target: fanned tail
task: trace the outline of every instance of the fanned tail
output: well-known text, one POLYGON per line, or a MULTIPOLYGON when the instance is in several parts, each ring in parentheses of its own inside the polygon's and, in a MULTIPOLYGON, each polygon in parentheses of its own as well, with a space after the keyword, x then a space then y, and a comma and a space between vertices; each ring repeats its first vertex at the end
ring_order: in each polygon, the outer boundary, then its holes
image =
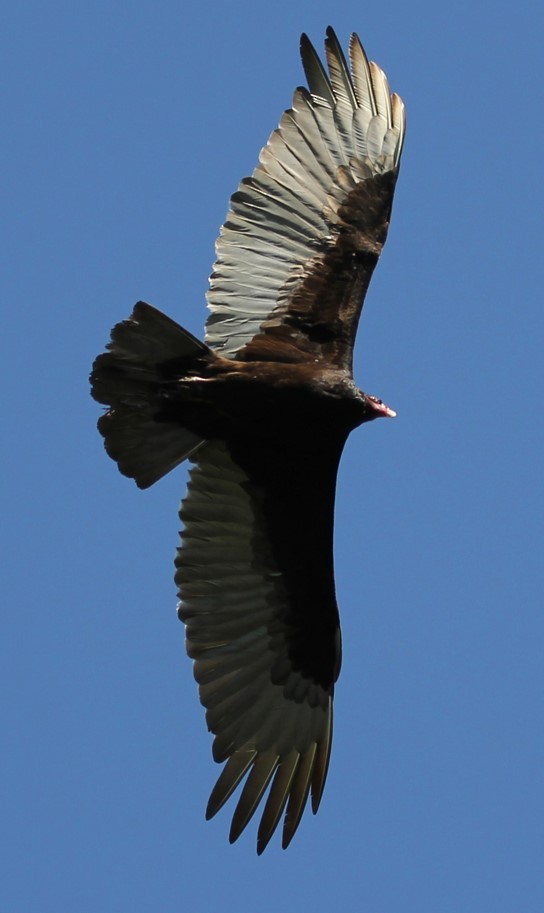
POLYGON ((91 375, 92 395, 97 401, 111 408, 98 420, 98 428, 105 440, 106 452, 117 462, 120 472, 134 479, 140 489, 149 487, 178 465, 202 443, 201 438, 177 423, 160 420, 161 394, 165 381, 176 373, 181 374, 198 359, 206 356, 211 350, 172 320, 145 302, 138 302, 129 318, 113 327, 107 352, 99 356, 94 363, 91 375))

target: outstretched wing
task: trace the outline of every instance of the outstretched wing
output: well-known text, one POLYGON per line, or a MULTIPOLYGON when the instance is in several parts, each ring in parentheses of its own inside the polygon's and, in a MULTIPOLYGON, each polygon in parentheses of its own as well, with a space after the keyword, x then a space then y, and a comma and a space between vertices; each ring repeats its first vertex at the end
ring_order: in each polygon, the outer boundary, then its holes
POLYGON ((206 342, 224 356, 248 359, 267 359, 290 362, 318 359, 351 372, 353 343, 365 294, 386 237, 405 128, 404 106, 398 95, 391 95, 386 76, 376 64, 368 61, 358 37, 352 34, 349 47, 351 73, 333 30, 329 27, 325 44, 329 75, 325 71, 307 36, 301 36, 301 55, 310 90, 296 89, 292 108, 286 112, 260 155, 260 162, 250 178, 244 179, 231 200, 231 208, 217 243, 217 257, 207 298, 211 313, 206 326, 206 342))
POLYGON ((215 735, 213 750, 215 761, 227 762, 209 799, 207 818, 220 809, 247 774, 245 784, 234 813, 230 835, 232 843, 247 824, 271 782, 259 827, 257 849, 262 853, 286 808, 282 846, 292 840, 311 790, 313 812, 317 811, 325 782, 332 736, 332 695, 340 664, 340 637, 332 567, 332 518, 338 454, 324 447, 308 469, 279 444, 276 452, 259 452, 258 448, 212 441, 200 446, 180 515, 185 526, 176 564, 176 578, 181 598, 179 614, 186 625, 188 654, 195 660, 194 669, 209 728, 215 735))

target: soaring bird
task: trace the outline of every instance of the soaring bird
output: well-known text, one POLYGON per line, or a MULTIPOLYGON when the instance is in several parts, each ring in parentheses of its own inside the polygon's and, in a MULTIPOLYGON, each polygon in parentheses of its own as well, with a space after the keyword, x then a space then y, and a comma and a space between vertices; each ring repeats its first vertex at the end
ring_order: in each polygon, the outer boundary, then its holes
POLYGON ((130 317, 114 326, 106 352, 95 360, 91 377, 93 397, 109 409, 97 422, 108 453, 140 488, 149 487, 188 457, 193 465, 180 513, 184 526, 176 560, 179 612, 209 730, 214 734, 213 758, 225 765, 210 796, 206 816, 213 817, 243 781, 231 824, 230 841, 236 840, 265 796, 256 847, 262 853, 284 813, 282 847, 287 847, 298 827, 309 793, 314 814, 323 794, 331 749, 334 689, 341 665, 341 640, 333 570, 333 517, 337 469, 348 434, 363 422, 396 414, 379 399, 356 388, 352 371, 353 345, 365 295, 387 235, 405 130, 404 105, 377 64, 368 61, 358 36, 350 36, 348 64, 331 27, 324 40, 328 73, 305 34, 299 47, 309 88, 296 88, 292 104, 262 150, 254 173, 241 181, 220 234, 207 299, 210 312, 203 343, 148 303, 137 302, 130 317))

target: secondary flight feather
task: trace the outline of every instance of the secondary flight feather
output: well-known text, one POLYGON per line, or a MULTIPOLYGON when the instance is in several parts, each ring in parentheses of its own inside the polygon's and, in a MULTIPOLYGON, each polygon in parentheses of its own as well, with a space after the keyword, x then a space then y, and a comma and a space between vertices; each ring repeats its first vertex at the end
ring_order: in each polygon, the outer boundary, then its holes
POLYGON ((108 453, 141 488, 147 488, 188 457, 194 463, 180 513, 184 528, 176 560, 179 611, 213 742, 213 758, 225 765, 208 801, 207 818, 215 814, 242 783, 229 834, 234 842, 264 800, 257 838, 258 853, 263 851, 283 816, 283 846, 290 844, 309 796, 315 814, 323 793, 331 749, 334 687, 341 667, 341 640, 333 570, 333 523, 336 477, 343 446, 352 429, 377 417, 395 415, 382 401, 357 388, 352 377, 353 345, 365 294, 386 238, 405 131, 404 106, 377 65, 369 61, 356 34, 349 41, 349 67, 332 28, 324 41, 328 73, 306 35, 301 36, 301 56, 309 88, 297 88, 291 106, 261 152, 256 170, 238 186, 219 237, 208 297, 210 312, 203 343, 149 304, 139 301, 130 317, 113 328, 107 351, 95 360, 91 377, 93 397, 109 409, 97 422, 108 453))

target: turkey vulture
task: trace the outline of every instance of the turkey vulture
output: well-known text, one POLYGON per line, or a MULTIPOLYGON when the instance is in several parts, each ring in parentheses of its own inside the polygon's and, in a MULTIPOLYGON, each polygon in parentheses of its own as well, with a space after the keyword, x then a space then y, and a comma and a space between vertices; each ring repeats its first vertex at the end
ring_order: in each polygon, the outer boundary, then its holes
POLYGON ((108 453, 141 489, 150 486, 188 457, 194 465, 180 512, 184 527, 176 561, 179 608, 209 729, 214 733, 213 757, 225 764, 208 802, 207 818, 215 814, 245 779, 233 816, 229 841, 237 840, 269 787, 258 831, 257 852, 263 852, 285 810, 282 846, 290 844, 310 793, 314 814, 322 796, 331 751, 333 690, 340 670, 341 642, 333 572, 333 514, 337 470, 345 441, 353 428, 378 417, 396 414, 380 400, 357 389, 352 376, 352 351, 364 297, 387 235, 405 128, 404 106, 377 65, 369 61, 356 34, 349 41, 349 68, 333 30, 328 28, 325 43, 328 74, 306 35, 301 37, 301 56, 309 88, 300 88, 262 152, 256 170, 238 186, 219 237, 208 297, 209 311, 204 344, 149 304, 138 302, 129 318, 114 326, 106 352, 95 360, 91 377, 93 397, 109 409, 97 422, 108 453))

